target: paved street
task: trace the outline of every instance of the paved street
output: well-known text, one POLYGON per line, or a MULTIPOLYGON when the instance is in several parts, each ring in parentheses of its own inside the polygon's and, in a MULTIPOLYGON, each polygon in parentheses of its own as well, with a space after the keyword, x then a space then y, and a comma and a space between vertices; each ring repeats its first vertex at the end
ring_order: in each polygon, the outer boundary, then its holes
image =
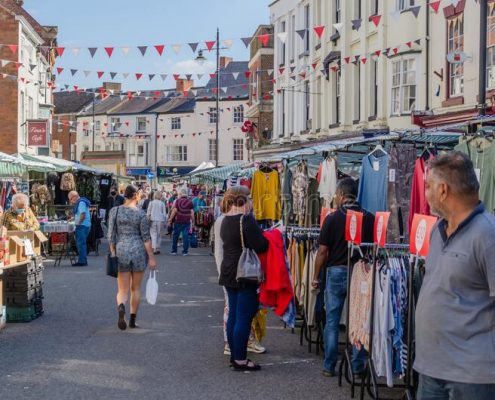
MULTIPOLYGON (((263 371, 255 373, 232 372, 228 367, 228 357, 223 355, 223 342, 221 324, 223 309, 222 291, 217 282, 216 269, 207 249, 195 249, 188 258, 159 255, 159 299, 156 307, 143 303, 138 319, 141 329, 122 332, 117 329, 114 301, 115 281, 104 274, 104 257, 90 257, 90 267, 78 269, 64 265, 60 268, 47 267, 45 275, 45 315, 39 319, 27 324, 9 324, 0 335, 0 396, 1 400, 42 399, 230 399, 234 398, 257 399, 348 399, 349 387, 338 388, 336 378, 324 378, 321 374, 321 359, 299 345, 297 331, 293 335, 271 314, 265 344, 269 350, 269 354, 253 356, 255 360, 263 365, 263 371)), ((161 246, 163 250, 169 247, 167 243, 161 246)))

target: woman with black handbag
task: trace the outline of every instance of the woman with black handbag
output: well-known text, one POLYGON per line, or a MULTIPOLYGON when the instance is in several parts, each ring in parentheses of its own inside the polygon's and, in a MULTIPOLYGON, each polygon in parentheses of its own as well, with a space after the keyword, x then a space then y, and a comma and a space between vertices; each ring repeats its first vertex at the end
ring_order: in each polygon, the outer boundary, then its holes
POLYGON ((250 334, 252 321, 258 310, 259 306, 258 289, 259 281, 248 279, 237 279, 239 263, 244 249, 253 250, 257 253, 265 253, 268 249, 268 242, 264 237, 262 231, 251 213, 252 204, 249 189, 243 186, 238 186, 230 189, 225 193, 224 200, 225 208, 231 210, 226 213, 220 229, 220 235, 223 242, 223 258, 221 264, 219 284, 226 288, 229 306, 229 312, 227 324, 227 334, 231 355, 231 365, 235 371, 255 371, 262 368, 247 358, 247 346, 250 334))
POLYGON ((118 314, 118 326, 122 331, 127 328, 125 305, 129 297, 130 289, 130 311, 129 328, 136 328, 136 317, 140 301, 140 291, 144 273, 148 263, 151 270, 155 270, 157 265, 152 248, 149 222, 144 211, 138 207, 139 191, 135 185, 128 185, 125 191, 125 201, 123 206, 115 207, 110 211, 108 237, 111 254, 118 259, 118 292, 117 296, 118 314))

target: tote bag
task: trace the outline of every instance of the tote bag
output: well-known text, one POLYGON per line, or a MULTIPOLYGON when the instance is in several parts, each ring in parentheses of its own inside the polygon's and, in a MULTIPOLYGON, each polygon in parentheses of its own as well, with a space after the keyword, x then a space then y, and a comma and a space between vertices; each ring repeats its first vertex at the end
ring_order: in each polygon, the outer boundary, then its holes
POLYGON ((242 248, 242 252, 238 263, 237 272, 236 278, 238 282, 257 283, 261 283, 263 280, 263 272, 261 267, 261 263, 255 251, 246 247, 245 248, 243 233, 243 220, 244 216, 242 216, 240 220, 240 235, 242 248))

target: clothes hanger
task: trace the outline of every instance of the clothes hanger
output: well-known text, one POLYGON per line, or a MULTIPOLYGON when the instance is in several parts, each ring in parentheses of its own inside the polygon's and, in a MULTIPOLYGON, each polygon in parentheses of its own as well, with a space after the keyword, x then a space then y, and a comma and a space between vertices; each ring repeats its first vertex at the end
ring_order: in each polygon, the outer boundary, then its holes
POLYGON ((383 156, 389 155, 388 154, 385 150, 381 144, 377 144, 373 150, 367 155, 371 156, 369 155, 374 155, 376 152, 381 151, 383 156))

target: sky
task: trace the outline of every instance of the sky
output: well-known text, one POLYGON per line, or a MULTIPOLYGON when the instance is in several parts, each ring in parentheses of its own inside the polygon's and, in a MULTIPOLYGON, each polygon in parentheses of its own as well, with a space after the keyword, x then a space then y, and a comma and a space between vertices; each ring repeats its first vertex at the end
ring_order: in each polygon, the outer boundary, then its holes
POLYGON ((56 67, 65 68, 57 79, 58 88, 70 85, 71 90, 74 84, 82 88, 99 87, 103 81, 112 81, 108 72, 119 72, 114 81, 123 83, 123 90, 161 90, 176 87, 172 74, 194 74, 195 86, 205 84, 209 73, 215 72, 215 53, 206 51, 204 54, 208 60, 202 66, 194 61, 195 57, 188 43, 199 42, 198 49, 206 47, 204 42, 215 40, 216 28, 220 28, 220 40, 233 39, 232 48, 221 50, 221 55, 231 57, 238 61, 249 61, 249 52, 239 38, 252 36, 259 25, 269 23, 269 4, 272 0, 66 0, 25 0, 24 8, 43 25, 58 25, 58 46, 66 48, 62 56, 57 59, 56 67), (149 46, 144 58, 136 46, 149 46), (87 47, 100 47, 92 59, 87 47), (110 59, 105 51, 104 47, 116 47, 110 59), (161 57, 154 46, 164 44, 165 48, 161 57), (122 47, 131 47, 128 56, 123 55, 122 47), (174 51, 172 45, 182 45, 177 55, 174 51), (73 47, 82 48, 77 56, 73 54, 73 47), (137 82, 134 73, 142 73, 143 77, 137 82), (207 74, 199 83, 196 74, 207 74), (97 71, 105 72, 101 80, 97 76, 97 71), (159 74, 169 74, 164 82, 159 74), (73 77, 70 69, 79 70, 73 77), (130 73, 129 77, 125 80, 122 73, 130 73), (157 74, 151 82, 149 74, 157 74), (86 78, 84 71, 90 72, 86 78))

